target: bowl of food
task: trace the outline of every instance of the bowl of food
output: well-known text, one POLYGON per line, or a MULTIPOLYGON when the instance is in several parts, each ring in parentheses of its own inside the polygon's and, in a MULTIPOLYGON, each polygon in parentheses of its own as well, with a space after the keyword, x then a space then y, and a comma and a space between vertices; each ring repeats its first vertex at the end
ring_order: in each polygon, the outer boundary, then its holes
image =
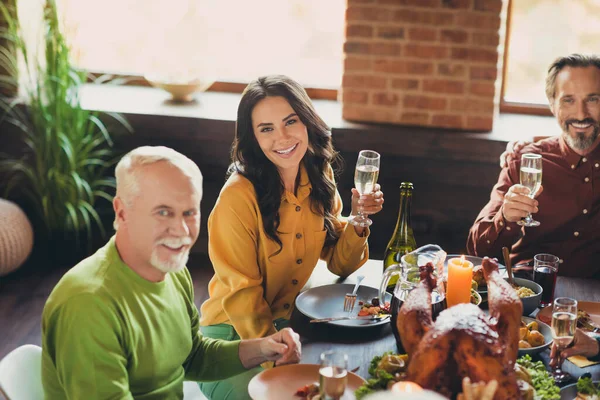
POLYGON ((476 290, 472 289, 471 288, 470 298, 470 302, 475 305, 480 306, 482 302, 482 296, 476 290))
POLYGON ((544 323, 533 318, 527 317, 521 317, 521 325, 519 329, 519 346, 518 355, 521 356, 527 354, 532 355, 540 353, 549 347, 553 340, 552 331, 551 327, 544 323))
POLYGON ((585 373, 579 378, 577 383, 570 384, 564 387, 560 390, 561 399, 570 400, 580 400, 578 399, 587 400, 597 399, 600 394, 600 381, 597 380, 595 381, 592 380, 589 373, 585 373))
POLYGON ((521 299, 523 306, 523 315, 526 316, 530 315, 531 313, 539 307, 543 290, 541 286, 534 282, 533 281, 521 278, 514 278, 515 285, 513 285, 518 294, 521 299))

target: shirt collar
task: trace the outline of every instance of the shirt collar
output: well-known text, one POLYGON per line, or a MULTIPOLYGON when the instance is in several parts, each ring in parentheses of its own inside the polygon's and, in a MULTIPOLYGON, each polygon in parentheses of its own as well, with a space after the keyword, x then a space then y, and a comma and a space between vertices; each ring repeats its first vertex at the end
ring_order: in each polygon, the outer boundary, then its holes
POLYGON ((312 190, 312 185, 309 178, 305 167, 303 161, 299 167, 299 171, 300 175, 299 182, 296 195, 286 190, 282 198, 282 202, 286 201, 290 203, 302 203, 310 194, 312 190))
POLYGON ((580 164, 583 157, 571 149, 566 142, 562 134, 560 135, 559 141, 560 149, 564 159, 572 169, 576 169, 580 164))

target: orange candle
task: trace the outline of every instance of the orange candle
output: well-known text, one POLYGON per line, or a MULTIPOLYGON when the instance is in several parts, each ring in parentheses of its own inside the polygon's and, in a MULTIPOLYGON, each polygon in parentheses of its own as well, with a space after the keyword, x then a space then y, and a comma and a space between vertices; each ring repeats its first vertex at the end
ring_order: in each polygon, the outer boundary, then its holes
POLYGON ((419 385, 413 382, 405 381, 400 381, 392 385, 391 390, 392 393, 410 393, 419 392, 423 390, 419 385))
POLYGON ((448 308, 461 303, 470 303, 470 291, 473 272, 473 263, 466 261, 464 255, 460 258, 453 258, 448 261, 448 280, 446 298, 448 308))

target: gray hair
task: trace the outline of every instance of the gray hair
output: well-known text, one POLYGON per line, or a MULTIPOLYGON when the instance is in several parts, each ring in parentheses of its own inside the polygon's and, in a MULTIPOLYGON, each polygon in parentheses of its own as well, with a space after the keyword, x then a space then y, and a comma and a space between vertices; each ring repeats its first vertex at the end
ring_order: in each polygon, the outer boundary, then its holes
MULTIPOLYGON (((199 167, 190 159, 184 155, 170 148, 162 146, 143 146, 135 149, 126 154, 118 163, 115 170, 116 184, 116 197, 119 197, 127 206, 131 206, 136 196, 139 195, 139 176, 141 167, 164 161, 175 167, 191 180, 190 181, 198 193, 202 195, 202 184, 203 178, 199 167)), ((115 230, 119 229, 116 215, 113 225, 115 230)))
POLYGON ((551 65, 548 70, 548 76, 547 74, 545 89, 547 98, 550 103, 554 101, 556 86, 556 77, 561 70, 566 67, 576 67, 583 68, 593 66, 600 70, 600 56, 594 54, 590 55, 574 54, 557 58, 551 65))

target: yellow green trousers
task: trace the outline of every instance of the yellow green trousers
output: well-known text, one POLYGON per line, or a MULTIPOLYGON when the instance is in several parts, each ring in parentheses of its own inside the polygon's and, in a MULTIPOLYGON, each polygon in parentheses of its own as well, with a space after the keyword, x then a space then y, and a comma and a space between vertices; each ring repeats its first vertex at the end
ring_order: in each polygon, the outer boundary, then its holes
MULTIPOLYGON (((209 400, 251 400, 248 391, 248 384, 253 377, 264 370, 262 367, 258 366, 247 371, 224 380, 205 382, 198 382, 200 389, 209 400)), ((241 339, 231 324, 218 324, 199 328, 205 337, 232 341, 241 339)), ((281 330, 289 325, 289 320, 283 319, 278 319, 273 322, 277 330, 281 330)))

